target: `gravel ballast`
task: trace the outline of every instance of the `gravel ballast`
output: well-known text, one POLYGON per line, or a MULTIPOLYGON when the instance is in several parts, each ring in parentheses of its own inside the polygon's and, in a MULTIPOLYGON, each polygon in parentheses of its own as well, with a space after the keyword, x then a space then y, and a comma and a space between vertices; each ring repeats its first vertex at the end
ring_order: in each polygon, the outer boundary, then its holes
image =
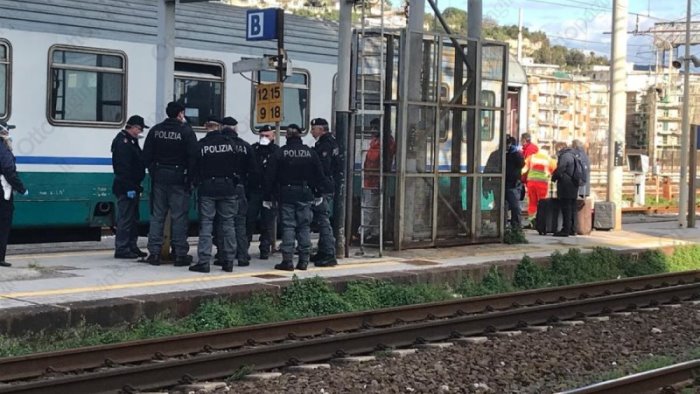
POLYGON ((569 326, 554 326, 547 332, 524 333, 513 337, 492 337, 488 342, 473 344, 462 342, 447 348, 426 348, 402 357, 380 357, 376 360, 358 364, 332 364, 331 369, 319 369, 303 372, 286 372, 278 379, 259 382, 236 381, 231 383, 230 392, 241 393, 501 393, 548 393, 593 383, 621 368, 631 370, 641 362, 660 355, 680 357, 694 350, 696 358, 700 347, 700 310, 698 306, 685 305, 679 308, 663 308, 658 311, 613 317, 607 321, 587 321, 584 325, 569 326))

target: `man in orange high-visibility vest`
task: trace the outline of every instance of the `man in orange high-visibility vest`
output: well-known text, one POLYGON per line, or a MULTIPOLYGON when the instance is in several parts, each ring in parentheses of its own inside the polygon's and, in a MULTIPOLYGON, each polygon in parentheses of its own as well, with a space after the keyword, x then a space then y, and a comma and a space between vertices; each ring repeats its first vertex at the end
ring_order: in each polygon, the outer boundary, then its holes
POLYGON ((522 170, 523 179, 527 186, 528 202, 528 215, 530 220, 534 219, 537 212, 537 205, 540 200, 547 198, 549 185, 552 174, 556 169, 557 164, 555 160, 549 155, 547 151, 538 149, 532 154, 527 157, 525 161, 525 165, 522 170))

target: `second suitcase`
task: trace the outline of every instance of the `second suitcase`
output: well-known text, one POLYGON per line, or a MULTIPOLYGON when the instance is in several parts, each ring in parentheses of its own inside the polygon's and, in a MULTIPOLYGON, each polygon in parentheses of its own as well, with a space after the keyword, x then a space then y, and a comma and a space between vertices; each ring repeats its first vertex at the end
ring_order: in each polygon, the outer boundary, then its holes
POLYGON ((615 224, 616 218, 615 219, 616 210, 614 202, 596 202, 594 206, 594 212, 593 227, 597 230, 610 230, 614 228, 615 224))
POLYGON ((558 200, 553 198, 548 198, 539 201, 538 204, 536 218, 536 229, 541 236, 549 233, 555 233, 561 227, 562 223, 561 212, 558 200))
POLYGON ((577 200, 576 224, 576 228, 575 230, 578 235, 587 235, 591 233, 592 229, 592 220, 593 204, 592 199, 588 198, 581 200, 577 200))

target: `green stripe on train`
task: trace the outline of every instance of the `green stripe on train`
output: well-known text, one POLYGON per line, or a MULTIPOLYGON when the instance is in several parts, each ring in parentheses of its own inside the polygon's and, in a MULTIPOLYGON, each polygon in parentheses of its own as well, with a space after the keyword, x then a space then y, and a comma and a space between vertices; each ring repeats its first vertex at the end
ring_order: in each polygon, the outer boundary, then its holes
MULTIPOLYGON (((116 200, 111 191, 113 177, 113 173, 75 173, 53 172, 21 172, 20 175, 30 193, 27 197, 15 195, 15 210, 12 228, 67 227, 102 227, 112 225, 116 200), (100 212, 99 206, 111 207, 113 211, 106 213, 100 212)), ((142 223, 148 222, 149 216, 149 207, 148 194, 150 189, 148 179, 144 183, 145 190, 140 206, 140 217, 142 223)), ((191 220, 196 220, 197 215, 192 198, 190 216, 191 220)))

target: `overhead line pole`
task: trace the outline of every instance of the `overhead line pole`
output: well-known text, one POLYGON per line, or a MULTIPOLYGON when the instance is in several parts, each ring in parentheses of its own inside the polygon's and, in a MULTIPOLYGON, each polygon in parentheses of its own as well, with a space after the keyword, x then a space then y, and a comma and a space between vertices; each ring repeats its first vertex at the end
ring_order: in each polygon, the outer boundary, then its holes
POLYGON ((608 165, 607 172, 608 180, 607 201, 615 203, 615 219, 614 228, 619 231, 622 226, 621 216, 623 164, 626 112, 626 48, 627 40, 626 33, 628 0, 614 0, 613 4, 612 41, 612 51, 611 55, 612 65, 610 99, 610 114, 608 136, 608 165))
MULTIPOLYGON (((689 85, 690 63, 691 59, 690 50, 690 39, 691 13, 691 0, 687 0, 686 28, 685 41, 685 53, 683 62, 684 68, 684 84, 681 133, 680 153, 679 210, 678 222, 680 228, 684 228, 688 227, 689 186, 688 181, 689 135, 689 102, 690 98, 689 93, 689 85)), ((693 189, 693 206, 694 208, 695 192, 693 189)))

